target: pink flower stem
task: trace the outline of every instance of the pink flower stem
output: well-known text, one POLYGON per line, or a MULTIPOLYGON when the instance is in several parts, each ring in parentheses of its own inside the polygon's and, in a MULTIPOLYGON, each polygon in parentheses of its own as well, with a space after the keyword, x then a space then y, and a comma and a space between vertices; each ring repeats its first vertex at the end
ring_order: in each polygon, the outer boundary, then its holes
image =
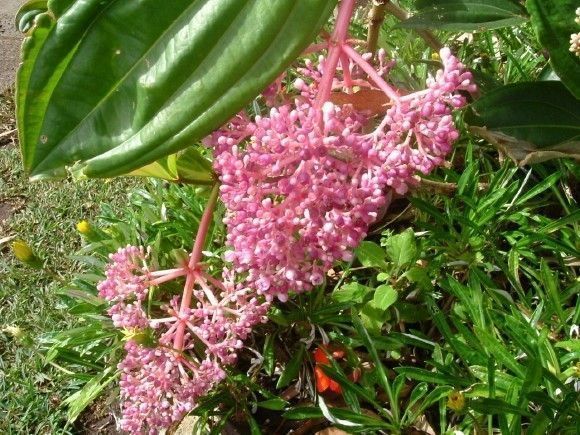
POLYGON ((189 320, 185 323, 193 335, 194 334, 206 347, 211 348, 212 344, 206 339, 202 336, 196 331, 196 327, 189 320))
POLYGON ((390 86, 362 56, 351 47, 347 45, 342 46, 342 51, 350 58, 361 67, 382 91, 392 100, 397 103, 399 102, 399 96, 395 90, 390 86))
POLYGON ((347 94, 352 94, 353 92, 353 84, 351 75, 350 70, 350 62, 348 56, 347 56, 343 53, 341 53, 340 60, 341 66, 343 70, 344 83, 347 89, 347 94))
MULTIPOLYGON (((196 270, 201 259, 202 251, 218 197, 219 189, 219 185, 215 184, 212 191, 199 225, 189 262, 187 268, 186 280, 180 306, 179 318, 183 318, 187 309, 189 309, 191 302, 192 294, 196 279, 198 275, 196 270)), ((184 322, 179 322, 174 339, 174 348, 180 351, 183 349, 185 330, 186 326, 184 322)))
POLYGON ((312 44, 304 50, 302 54, 305 55, 317 52, 322 50, 328 48, 328 42, 323 42, 325 43, 312 44))
POLYGON ((409 94, 400 97, 400 102, 406 101, 410 101, 421 96, 429 94, 429 93, 433 91, 429 88, 409 94))
POLYGON ((180 271, 184 271, 185 269, 184 267, 180 267, 180 268, 169 269, 163 270, 152 271, 148 273, 148 275, 154 277, 158 277, 162 276, 175 272, 180 271))
POLYGON ((196 273, 195 275, 196 279, 196 281, 202 289, 209 301, 212 305, 217 306, 219 305, 219 302, 213 293, 203 277, 196 273))
POLYGON ((355 4, 355 0, 342 0, 339 7, 338 15, 334 31, 329 42, 329 50, 328 57, 324 65, 324 71, 319 86, 319 90, 315 102, 315 107, 321 109, 323 104, 329 100, 332 89, 332 85, 343 46, 346 40, 348 28, 355 4))
POLYGON ((200 276, 204 278, 217 288, 225 292, 227 290, 223 283, 216 279, 210 275, 204 272, 200 272, 200 276))
POLYGON ((150 324, 157 324, 168 323, 176 321, 177 319, 177 318, 173 316, 171 317, 155 319, 150 320, 150 324))
POLYGON ((170 271, 166 271, 169 273, 167 273, 149 281, 149 284, 152 285, 156 286, 160 284, 174 279, 178 277, 183 276, 187 274, 187 269, 185 268, 181 268, 183 269, 178 269, 170 271))

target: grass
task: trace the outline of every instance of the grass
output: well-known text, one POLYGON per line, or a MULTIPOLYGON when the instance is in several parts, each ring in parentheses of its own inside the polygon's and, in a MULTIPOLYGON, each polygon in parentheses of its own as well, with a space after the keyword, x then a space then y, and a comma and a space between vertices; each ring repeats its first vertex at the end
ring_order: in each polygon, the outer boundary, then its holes
MULTIPOLYGON (((115 209, 125 202, 128 188, 138 185, 139 181, 119 178, 113 181, 93 180, 30 183, 23 171, 15 139, 0 147, 0 205, 9 218, 0 222, 0 240, 9 237, 25 240, 44 263, 43 270, 36 270, 17 261, 9 249, 9 242, 0 244, 0 362, 0 433, 61 433, 64 426, 64 412, 58 405, 71 392, 67 390, 68 381, 56 367, 45 364, 38 351, 36 337, 39 333, 70 328, 77 321, 64 308, 55 292, 60 283, 69 280, 74 273, 79 271, 79 265, 69 256, 80 248, 81 240, 74 224, 83 219, 91 220, 98 214, 101 204, 105 202, 115 209), (22 335, 16 338, 7 327, 18 327, 22 335)), ((11 92, 0 95, 0 133, 14 128, 13 112, 14 108, 11 92)))

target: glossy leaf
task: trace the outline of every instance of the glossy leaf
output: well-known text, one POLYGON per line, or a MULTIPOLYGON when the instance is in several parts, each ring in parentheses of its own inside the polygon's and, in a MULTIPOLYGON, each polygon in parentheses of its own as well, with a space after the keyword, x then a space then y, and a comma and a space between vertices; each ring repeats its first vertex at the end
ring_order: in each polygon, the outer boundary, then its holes
POLYGON ((69 422, 74 422, 78 417, 98 396, 111 382, 117 378, 117 374, 109 367, 99 374, 90 379, 84 386, 83 388, 68 397, 63 403, 68 406, 67 418, 69 422))
POLYGON ((297 420, 316 419, 324 417, 322 413, 318 407, 296 407, 286 412, 282 415, 284 419, 293 420, 297 420))
POLYGON ((401 267, 409 264, 414 261, 417 253, 417 246, 413 230, 409 228, 399 234, 396 234, 388 238, 386 242, 386 251, 389 257, 396 267, 401 267))
POLYGON ((547 301, 549 305, 562 323, 565 322, 566 317, 562 308, 563 304, 560 298, 560 292, 558 279, 552 272, 544 259, 542 259, 540 263, 540 274, 545 290, 547 301))
POLYGON ((571 34, 580 31, 579 26, 575 23, 576 9, 580 4, 575 0, 560 0, 556 1, 536 0, 527 0, 526 6, 530 14, 530 19, 541 43, 548 50, 550 57, 550 62, 555 72, 565 85, 576 98, 580 98, 580 57, 569 51, 571 34))
POLYGON ((406 376, 411 379, 430 383, 454 385, 468 386, 470 383, 468 379, 436 372, 432 372, 424 369, 412 367, 396 367, 395 371, 406 376))
POLYGON ((387 375, 387 372, 382 362, 376 347, 373 342, 373 340, 359 318, 356 313, 353 313, 352 318, 353 324, 359 336, 362 340, 369 353, 371 358, 375 365, 375 368, 379 384, 387 395, 392 406, 392 411, 395 415, 395 419, 398 419, 398 407, 396 404, 396 397, 393 393, 390 382, 387 375))
POLYGON ((381 269, 385 269, 389 267, 385 260, 386 256, 385 250, 375 243, 370 241, 362 241, 355 251, 356 255, 361 264, 366 267, 373 267, 381 269))
MULTIPOLYGON (((382 421, 366 415, 358 413, 358 414, 346 409, 338 408, 330 408, 323 404, 325 413, 331 413, 331 418, 337 418, 343 420, 347 420, 347 425, 352 427, 353 423, 356 426, 360 425, 367 431, 373 428, 382 429, 388 428, 388 429, 392 430, 392 426, 382 421)), ((326 417, 320 407, 298 407, 293 409, 292 409, 283 414, 283 418, 290 420, 303 420, 318 419, 326 417)))
POLYGON ((372 292, 371 288, 355 282, 351 283, 345 284, 339 288, 334 290, 332 294, 332 298, 338 302, 343 302, 362 303, 366 296, 367 295, 372 292))
POLYGON ((291 358, 287 363, 285 368, 277 382, 276 388, 280 389, 287 386, 297 377, 303 362, 303 360, 306 348, 305 348, 304 344, 300 344, 298 350, 293 354, 291 358))
POLYGON ((253 435, 261 435, 262 433, 261 429, 259 425, 254 418, 250 415, 248 415, 248 419, 247 420, 249 424, 250 428, 250 434, 253 435))
POLYGON ((470 407, 477 412, 490 415, 497 414, 502 414, 502 415, 506 413, 522 415, 530 415, 529 413, 505 401, 498 399, 481 398, 483 399, 474 400, 470 403, 470 407))
POLYGON ((17 114, 24 165, 33 178, 46 178, 66 175, 65 167, 73 165, 78 174, 93 177, 107 177, 128 173, 194 144, 230 118, 279 75, 314 38, 337 2, 324 0, 299 0, 290 2, 265 0, 175 0, 161 4, 158 0, 133 2, 106 0, 53 0, 48 3, 49 11, 36 17, 35 26, 23 44, 23 62, 17 78, 17 114))
POLYGON ((377 308, 381 310, 385 310, 395 303, 398 297, 398 293, 391 285, 387 285, 383 284, 376 288, 373 299, 373 305, 377 308))
POLYGON ((524 370, 522 366, 501 342, 490 332, 481 328, 475 327, 474 331, 477 337, 484 346, 487 351, 499 362, 509 369, 520 378, 524 378, 524 370))
POLYGON ((429 28, 453 31, 461 31, 470 32, 518 25, 526 21, 525 9, 512 0, 420 0, 415 3, 419 12, 400 24, 401 27, 412 28, 429 28))
POLYGON ((131 172, 129 175, 154 177, 180 183, 193 184, 211 184, 215 181, 210 161, 201 155, 195 147, 189 147, 188 149, 169 156, 131 172))
POLYGON ((262 408, 271 410, 278 411, 285 409, 288 405, 288 402, 283 399, 278 397, 276 397, 263 401, 257 403, 257 406, 262 408))
POLYGON ((547 160, 551 158, 568 156, 580 159, 580 102, 559 81, 547 81, 543 82, 526 82, 508 85, 493 90, 472 104, 471 110, 466 114, 465 121, 471 126, 471 130, 494 144, 522 165, 547 160))
POLYGON ((274 343, 275 335, 267 335, 264 343, 264 347, 262 353, 264 360, 264 368, 266 373, 270 376, 274 373, 275 365, 276 364, 274 343))
POLYGON ((453 392, 453 387, 449 386, 437 386, 431 390, 427 396, 421 402, 417 408, 413 410, 408 421, 415 421, 424 411, 435 403, 442 399, 447 397, 452 390, 453 392))
POLYGON ((15 26, 18 30, 22 32, 26 32, 31 29, 34 24, 34 20, 36 16, 49 10, 47 4, 48 0, 28 0, 19 9, 15 18, 15 26))
POLYGON ((360 310, 361 318, 362 323, 366 329, 374 335, 380 335, 382 326, 389 317, 389 313, 381 309, 376 306, 374 300, 371 300, 364 305, 360 310))

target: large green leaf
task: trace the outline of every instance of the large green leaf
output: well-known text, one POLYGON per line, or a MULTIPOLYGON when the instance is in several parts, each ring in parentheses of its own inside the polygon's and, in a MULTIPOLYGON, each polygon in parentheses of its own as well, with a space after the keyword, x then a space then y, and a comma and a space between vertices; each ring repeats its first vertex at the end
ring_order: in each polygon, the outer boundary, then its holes
POLYGON ((580 101, 574 97, 560 81, 545 81, 543 82, 526 82, 508 85, 493 90, 472 104, 471 110, 466 113, 465 119, 472 131, 490 141, 521 164, 537 162, 551 158, 568 156, 580 158, 580 101))
POLYGON ((167 3, 156 0, 125 1, 115 0, 48 0, 48 12, 36 16, 34 27, 23 46, 23 63, 18 73, 17 94, 17 114, 24 165, 34 179, 65 175, 65 166, 74 164, 76 171, 88 176, 106 177, 127 173, 192 145, 229 119, 280 74, 314 38, 334 7, 336 1, 320 0, 273 1, 269 0, 173 0, 167 3))
POLYGON ((416 5, 418 12, 408 19, 400 24, 401 27, 414 28, 429 28, 453 31, 480 31, 521 24, 527 19, 525 10, 522 6, 511 0, 417 0, 416 5))
POLYGON ((195 146, 163 158, 136 170, 132 172, 128 175, 154 177, 168 180, 173 182, 191 184, 205 184, 209 185, 213 184, 215 180, 210 161, 199 153, 195 146))
POLYGON ((580 5, 577 0, 527 0, 526 5, 531 17, 531 21, 541 43, 548 51, 550 55, 550 61, 554 70, 563 82, 576 97, 580 99, 580 58, 569 51, 571 34, 580 32, 580 27, 575 22, 576 15, 575 11, 580 5))

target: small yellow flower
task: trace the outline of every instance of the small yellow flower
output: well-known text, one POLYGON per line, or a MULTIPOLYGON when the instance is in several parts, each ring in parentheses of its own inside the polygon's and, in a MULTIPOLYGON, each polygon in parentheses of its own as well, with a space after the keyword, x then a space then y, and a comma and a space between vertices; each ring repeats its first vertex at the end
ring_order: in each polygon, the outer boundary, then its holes
POLYGON ((437 52, 433 52, 431 55, 431 59, 434 61, 439 61, 441 60, 440 56, 437 52))
POLYGON ((465 406, 465 397, 461 391, 453 390, 448 396, 447 407, 457 412, 462 411, 465 406))
POLYGON ((85 220, 82 220, 76 224, 76 228, 78 232, 84 235, 85 235, 89 234, 92 230, 91 226, 89 222, 85 220))
POLYGON ((12 243, 11 247, 15 257, 22 262, 27 263, 31 262, 36 259, 32 250, 26 242, 22 240, 17 240, 12 243))

